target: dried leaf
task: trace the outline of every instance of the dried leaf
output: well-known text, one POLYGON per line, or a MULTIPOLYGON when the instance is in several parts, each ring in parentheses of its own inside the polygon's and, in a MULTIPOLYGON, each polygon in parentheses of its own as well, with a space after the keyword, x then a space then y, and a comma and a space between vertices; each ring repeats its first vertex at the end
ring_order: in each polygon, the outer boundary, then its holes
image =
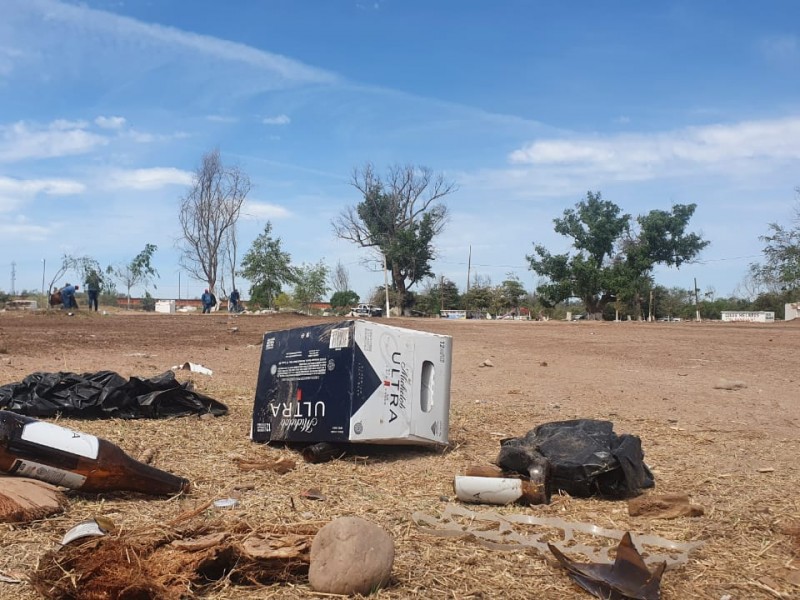
POLYGON ((303 498, 311 500, 325 500, 326 497, 320 490, 313 488, 302 491, 299 495, 303 498))

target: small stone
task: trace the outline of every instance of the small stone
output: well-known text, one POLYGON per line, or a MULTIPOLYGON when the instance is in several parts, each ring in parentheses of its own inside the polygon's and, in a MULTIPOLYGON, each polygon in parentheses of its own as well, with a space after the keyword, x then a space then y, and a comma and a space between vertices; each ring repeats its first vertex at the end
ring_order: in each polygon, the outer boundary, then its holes
POLYGON ((484 360, 481 366, 488 367, 494 367, 494 363, 489 359, 485 359, 487 360, 484 360))
POLYGON ((358 594, 368 595, 388 583, 391 573, 394 556, 394 540, 382 527, 358 517, 339 517, 319 530, 313 541, 310 552, 309 583, 314 590, 324 593, 353 595, 358 594))

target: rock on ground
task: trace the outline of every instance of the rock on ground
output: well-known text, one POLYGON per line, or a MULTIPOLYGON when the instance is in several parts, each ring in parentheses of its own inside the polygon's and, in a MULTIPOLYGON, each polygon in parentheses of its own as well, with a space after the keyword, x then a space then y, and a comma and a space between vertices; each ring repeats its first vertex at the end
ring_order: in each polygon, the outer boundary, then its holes
POLYGON ((310 552, 309 580, 312 588, 318 592, 337 594, 368 594, 388 583, 391 572, 394 556, 394 540, 383 528, 359 517, 351 516, 336 519, 322 528, 314 538, 310 552))

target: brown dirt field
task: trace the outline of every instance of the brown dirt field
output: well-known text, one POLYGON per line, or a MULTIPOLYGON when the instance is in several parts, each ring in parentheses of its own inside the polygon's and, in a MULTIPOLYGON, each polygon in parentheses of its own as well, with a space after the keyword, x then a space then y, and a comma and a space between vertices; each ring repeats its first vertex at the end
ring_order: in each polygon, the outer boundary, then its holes
MULTIPOLYGON (((167 499, 127 495, 72 495, 66 513, 24 525, 1 524, 0 574, 24 574, 76 523, 99 514, 111 518, 123 531, 161 524, 208 501, 229 495, 233 486, 253 486, 242 493, 240 507, 223 515, 261 525, 322 524, 338 516, 358 514, 384 527, 395 537, 396 553, 391 585, 372 596, 377 599, 424 598, 589 598, 550 557, 532 550, 504 552, 487 549, 472 539, 437 537, 420 532, 409 516, 415 510, 438 516, 453 498, 453 477, 468 465, 494 461, 502 438, 522 435, 540 423, 573 418, 599 418, 614 421, 616 432, 638 434, 657 486, 646 494, 684 493, 706 510, 702 517, 667 520, 629 516, 625 502, 555 497, 549 506, 468 506, 475 511, 549 516, 681 541, 703 541, 685 565, 667 570, 661 583, 664 600, 698 598, 739 600, 800 597, 800 465, 800 367, 800 322, 767 324, 536 322, 391 319, 389 324, 454 336, 450 445, 446 450, 408 449, 370 452, 323 464, 305 464, 295 450, 250 442, 249 428, 263 333, 329 319, 271 315, 86 313, 85 309, 70 317, 60 311, 0 313, 0 384, 15 382, 34 371, 116 371, 125 376, 151 377, 187 360, 213 369, 213 377, 180 371, 179 379, 193 379, 198 390, 227 404, 231 412, 220 418, 122 421, 60 420, 60 424, 114 441, 135 457, 148 448, 158 451, 153 465, 189 478, 195 486, 189 496, 167 499), (283 475, 262 471, 240 471, 235 458, 254 459, 295 458, 298 468, 283 475), (326 496, 321 502, 302 498, 300 493, 314 486, 326 496), (721 379, 743 382, 746 387, 734 390, 714 388, 721 379), (487 358, 494 367, 478 367, 487 358)), ((203 597, 213 600, 322 597, 303 582, 246 588, 228 581, 203 597)), ((28 583, 0 583, 0 598, 30 599, 40 597, 28 583)), ((217 518, 210 509, 198 518, 217 518)))

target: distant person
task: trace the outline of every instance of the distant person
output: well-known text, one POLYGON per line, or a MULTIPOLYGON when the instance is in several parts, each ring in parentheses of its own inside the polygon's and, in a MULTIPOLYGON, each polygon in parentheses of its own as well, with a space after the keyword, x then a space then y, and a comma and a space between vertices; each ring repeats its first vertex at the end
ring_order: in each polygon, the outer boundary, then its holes
POLYGON ((77 303, 75 298, 75 294, 79 287, 78 285, 73 286, 68 281, 65 286, 60 290, 62 301, 62 305, 64 309, 77 308, 77 303))
POLYGON ((101 276, 96 270, 92 269, 87 276, 86 281, 86 287, 90 312, 93 308, 96 312, 98 309, 98 300, 103 281, 101 276))
POLYGON ((240 294, 237 289, 233 289, 229 297, 229 303, 230 305, 229 312, 240 312, 241 308, 240 303, 240 294))
POLYGON ((203 314, 210 313, 211 308, 214 304, 214 296, 209 291, 209 289, 205 289, 204 293, 201 296, 201 300, 203 308, 202 311, 203 314))

